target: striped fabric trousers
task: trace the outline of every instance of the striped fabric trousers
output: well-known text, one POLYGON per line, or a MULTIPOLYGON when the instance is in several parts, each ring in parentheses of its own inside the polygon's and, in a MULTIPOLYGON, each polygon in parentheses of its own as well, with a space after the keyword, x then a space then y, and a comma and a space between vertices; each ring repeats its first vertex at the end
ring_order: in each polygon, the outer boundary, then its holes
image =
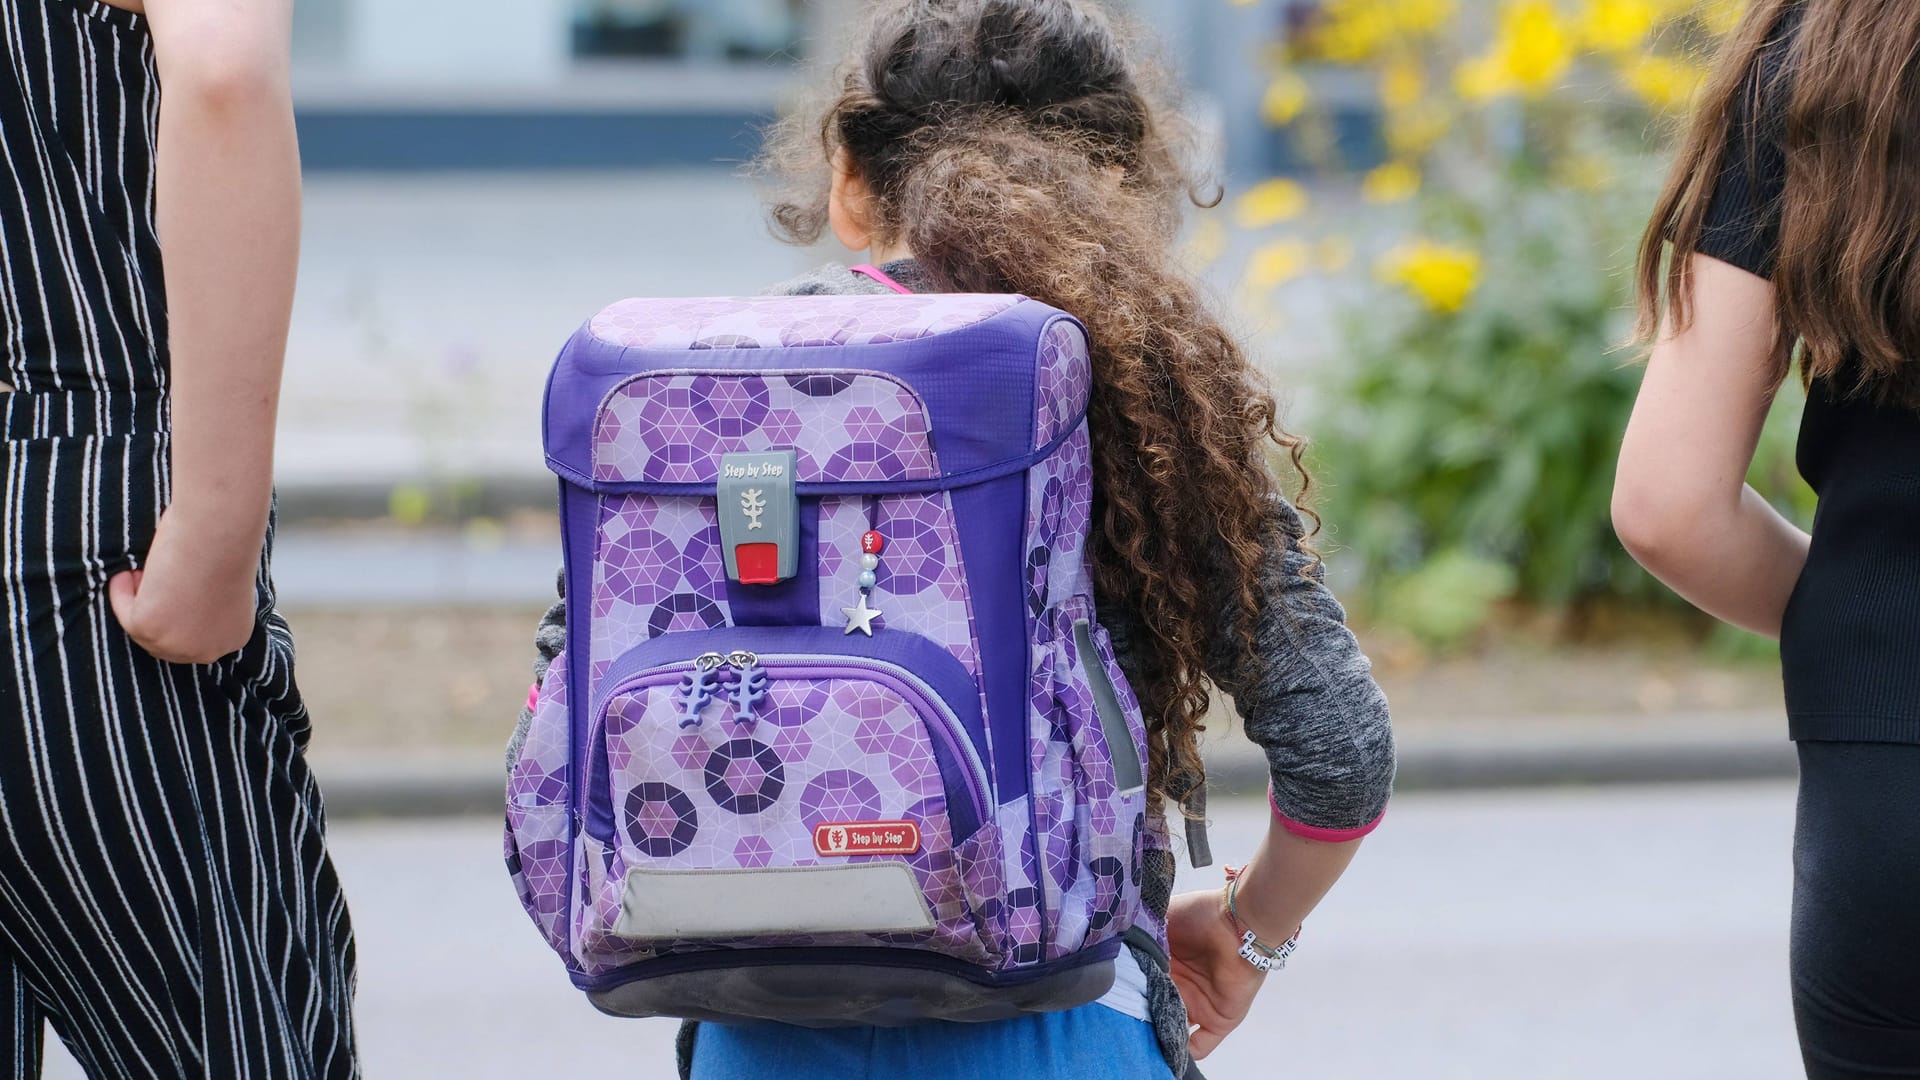
POLYGON ((303 757, 309 723, 293 679, 291 638, 274 608, 263 558, 260 619, 245 649, 210 666, 167 665, 148 656, 123 634, 105 602, 105 580, 138 560, 166 491, 164 435, 97 427, 99 419, 132 412, 98 395, 16 395, 7 400, 3 512, 0 516, 0 572, 5 582, 7 656, 0 669, 0 1045, 12 1049, 0 1079, 38 1076, 42 1022, 48 1020, 92 1077, 332 1078, 357 1076, 350 1019, 355 953, 345 903, 326 852, 320 795, 303 757))
POLYGON ((351 1018, 355 950, 344 900, 326 851, 320 794, 303 758, 309 722, 294 681, 292 642, 276 611, 263 557, 255 634, 243 650, 209 666, 159 663, 124 635, 106 603, 106 580, 144 557, 168 497, 168 320, 156 211, 160 94, 154 43, 142 16, 92 0, 0 0, 0 359, 15 393, 0 395, 0 584, 4 585, 5 631, 0 680, 0 1080, 38 1076, 43 1029, 50 1024, 93 1078, 309 1079, 357 1076, 351 1018))

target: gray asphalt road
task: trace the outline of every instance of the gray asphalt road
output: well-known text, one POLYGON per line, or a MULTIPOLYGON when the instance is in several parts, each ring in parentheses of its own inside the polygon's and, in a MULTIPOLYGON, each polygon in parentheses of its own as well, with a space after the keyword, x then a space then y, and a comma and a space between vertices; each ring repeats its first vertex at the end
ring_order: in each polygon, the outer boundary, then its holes
MULTIPOLYGON (((1619 1078, 1767 1080, 1799 1076, 1784 983, 1792 788, 1768 784, 1405 796, 1310 927, 1292 968, 1271 981, 1251 1020, 1208 1064, 1214 1080, 1265 1078, 1619 1078)), ((514 1078, 598 1075, 669 1077, 671 1023, 601 1018, 574 994, 518 909, 497 862, 497 829, 490 821, 456 820, 408 824, 345 823, 335 830, 336 855, 354 907, 363 958, 358 1019, 371 1078, 514 1078)), ((1215 848, 1226 857, 1247 852, 1264 820, 1257 803, 1218 807, 1215 848)), ((62 1059, 47 1074, 58 1079, 80 1075, 62 1059)), ((1212 870, 1189 873, 1187 883, 1213 885, 1212 870)))

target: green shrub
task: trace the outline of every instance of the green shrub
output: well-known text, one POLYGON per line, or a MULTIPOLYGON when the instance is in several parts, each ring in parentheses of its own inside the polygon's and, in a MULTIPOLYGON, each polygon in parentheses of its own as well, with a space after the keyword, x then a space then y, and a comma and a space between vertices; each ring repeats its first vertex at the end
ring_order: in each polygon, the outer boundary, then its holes
MULTIPOLYGON (((1360 565, 1363 607, 1437 645, 1458 643, 1506 592, 1494 593, 1495 575, 1464 569, 1486 563, 1507 569, 1513 598, 1557 608, 1599 598, 1668 605, 1677 601, 1634 563, 1612 533, 1609 512, 1615 458, 1641 376, 1638 353, 1624 344, 1630 333, 1629 263, 1649 199, 1644 185, 1583 190, 1546 184, 1516 169, 1477 192, 1427 196, 1418 208, 1429 248, 1477 255, 1470 295, 1451 303, 1450 285, 1435 294, 1420 277, 1419 251, 1395 280, 1406 287, 1369 289, 1361 307, 1348 312, 1327 402, 1315 415, 1317 477, 1333 545, 1360 565), (1449 589, 1462 616, 1434 621, 1449 589)), ((1756 456, 1754 482, 1788 512, 1804 520, 1811 502, 1792 465, 1792 447, 1801 396, 1791 384, 1784 392, 1756 456)), ((1657 163, 1623 165, 1657 177, 1657 163)))

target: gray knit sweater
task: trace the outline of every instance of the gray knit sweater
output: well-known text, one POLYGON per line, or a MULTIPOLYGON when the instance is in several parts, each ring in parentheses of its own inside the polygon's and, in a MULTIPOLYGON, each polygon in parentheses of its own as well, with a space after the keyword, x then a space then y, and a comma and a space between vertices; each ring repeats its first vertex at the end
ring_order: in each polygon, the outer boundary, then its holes
MULTIPOLYGON (((1238 634, 1224 634, 1207 671, 1212 682, 1232 699, 1246 736, 1262 748, 1270 765, 1272 802, 1279 821, 1290 830, 1324 840, 1359 836, 1378 822, 1390 795, 1394 772, 1394 751, 1386 698, 1370 675, 1370 664, 1346 624, 1344 610, 1325 586, 1317 562, 1301 549, 1304 526, 1295 508, 1277 497, 1272 506, 1263 606, 1255 613, 1256 659, 1249 664, 1233 642, 1238 634)), ((1175 1075, 1193 1075, 1187 1049, 1187 1015, 1161 958, 1136 946, 1134 950, 1149 983, 1149 1010, 1159 1043, 1175 1075)), ((1095 597, 1123 673, 1136 673, 1139 645, 1147 636, 1124 600, 1095 597)), ((882 285, 835 264, 769 291, 793 295, 879 293, 882 285)), ((1142 881, 1144 900, 1156 919, 1164 921, 1173 887, 1175 864, 1171 852, 1150 850, 1142 881)), ((549 609, 536 632, 536 681, 565 644, 565 596, 549 609)), ((933 284, 917 265, 907 259, 881 268, 913 291, 933 291, 933 284)), ((1244 616, 1235 591, 1223 588, 1217 602, 1223 627, 1239 627, 1244 616)), ((687 1024, 681 1038, 681 1074, 688 1075, 695 1028, 687 1024)), ((513 759, 531 716, 525 712, 509 755, 513 759)))

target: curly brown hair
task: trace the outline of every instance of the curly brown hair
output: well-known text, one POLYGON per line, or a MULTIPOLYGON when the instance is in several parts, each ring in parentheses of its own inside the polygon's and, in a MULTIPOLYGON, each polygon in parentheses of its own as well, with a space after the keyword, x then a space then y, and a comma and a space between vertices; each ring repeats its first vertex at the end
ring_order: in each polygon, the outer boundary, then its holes
POLYGON ((771 134, 762 171, 787 183, 771 211, 777 230, 792 242, 813 243, 827 226, 830 170, 836 159, 867 183, 878 241, 905 247, 945 291, 1024 294, 1076 315, 1089 331, 1095 380, 1089 411, 1097 499, 1089 562, 1101 604, 1125 604, 1150 637, 1136 659, 1134 688, 1148 717, 1153 800, 1182 799, 1204 776, 1196 741, 1211 700, 1206 662, 1226 652, 1256 663, 1253 618, 1222 629, 1219 601, 1235 597, 1239 613, 1262 610, 1261 576, 1279 491, 1267 452, 1278 447, 1306 490, 1303 440, 1278 428, 1276 399, 1173 253, 1184 198, 1209 206, 1181 161, 1186 129, 1108 16, 1084 0, 891 0, 878 6, 864 40, 823 106, 793 111, 771 134))

